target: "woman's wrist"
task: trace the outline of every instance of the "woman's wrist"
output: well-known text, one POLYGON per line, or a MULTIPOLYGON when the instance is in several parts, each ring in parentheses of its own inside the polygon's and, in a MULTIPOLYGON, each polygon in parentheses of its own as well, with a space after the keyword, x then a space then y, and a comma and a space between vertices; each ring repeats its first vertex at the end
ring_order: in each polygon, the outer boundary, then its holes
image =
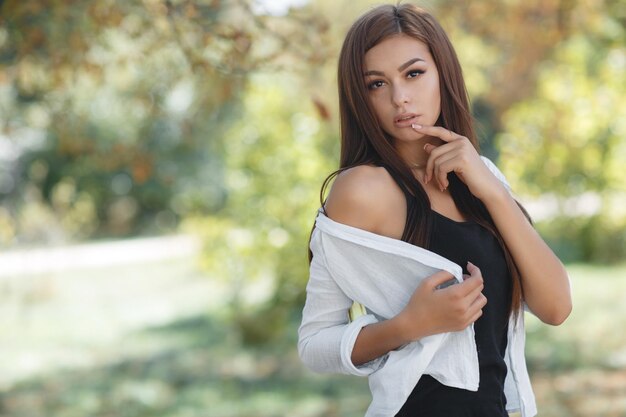
POLYGON ((489 188, 489 195, 479 197, 488 210, 506 204, 507 200, 512 200, 512 197, 509 191, 504 184, 502 184, 498 179, 497 186, 489 188))
POLYGON ((402 317, 396 316, 390 319, 368 325, 362 328, 358 336, 351 354, 351 359, 354 365, 359 366, 383 355, 389 352, 400 348, 412 341, 406 337, 406 333, 404 321, 402 317))
POLYGON ((413 316, 409 316, 404 310, 388 321, 393 330, 393 333, 397 335, 399 346, 401 346, 427 336, 421 326, 417 326, 416 324, 421 322, 413 316))

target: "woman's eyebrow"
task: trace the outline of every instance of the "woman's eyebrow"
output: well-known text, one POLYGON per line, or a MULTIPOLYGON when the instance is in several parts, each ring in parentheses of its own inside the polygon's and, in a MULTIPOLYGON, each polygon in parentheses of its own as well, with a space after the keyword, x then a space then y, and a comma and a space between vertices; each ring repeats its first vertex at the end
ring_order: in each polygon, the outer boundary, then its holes
POLYGON ((413 58, 398 67, 398 72, 400 72, 412 64, 418 61, 422 61, 425 62, 425 60, 420 58, 413 58))
POLYGON ((385 75, 384 72, 374 70, 370 70, 363 73, 364 76, 374 75, 383 76, 385 75))
MULTIPOLYGON (((425 60, 421 58, 413 58, 400 65, 397 69, 399 73, 412 64, 418 61, 422 61, 425 62, 425 60)), ((375 70, 368 70, 362 75, 367 76, 372 75, 385 76, 384 72, 375 70)))

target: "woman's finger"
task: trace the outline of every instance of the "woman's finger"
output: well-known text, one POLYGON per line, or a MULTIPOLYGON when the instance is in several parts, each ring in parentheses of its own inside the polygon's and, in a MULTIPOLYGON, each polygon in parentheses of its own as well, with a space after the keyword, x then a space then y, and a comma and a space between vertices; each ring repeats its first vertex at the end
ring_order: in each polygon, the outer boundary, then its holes
POLYGON ((480 293, 473 301, 470 306, 469 309, 474 311, 482 309, 487 303, 488 301, 484 294, 480 293))
POLYGON ((451 143, 447 143, 442 145, 438 146, 430 144, 426 144, 424 147, 425 151, 429 154, 426 164, 425 171, 425 183, 428 183, 433 177, 433 172, 435 167, 435 163, 438 159, 444 155, 453 151, 457 148, 456 144, 451 143))
POLYGON ((454 279, 454 275, 444 270, 441 270, 428 277, 424 280, 422 285, 424 285, 431 291, 435 289, 440 285, 443 284, 451 279, 454 279))
POLYGON ((454 171, 456 166, 456 159, 458 156, 458 152, 449 152, 440 156, 434 163, 433 174, 432 172, 433 178, 436 178, 440 188, 442 192, 448 187, 449 183, 447 176, 449 173, 454 171))
POLYGON ((431 136, 437 137, 441 139, 446 142, 450 142, 464 137, 450 130, 440 126, 425 126, 417 124, 413 124, 412 127, 415 130, 421 133, 431 136))
POLYGON ((483 314, 482 309, 480 309, 470 318, 465 327, 466 327, 477 321, 482 315, 483 314))
POLYGON ((466 279, 462 282, 449 288, 452 292, 456 292, 458 297, 465 297, 469 294, 473 292, 477 288, 481 288, 481 292, 484 284, 481 273, 479 273, 473 275, 466 279))
POLYGON ((484 284, 473 289, 470 293, 465 296, 465 304, 468 310, 474 305, 479 305, 482 299, 483 295, 482 296, 482 292, 484 289, 484 284), (475 304, 478 302, 479 304, 475 304))

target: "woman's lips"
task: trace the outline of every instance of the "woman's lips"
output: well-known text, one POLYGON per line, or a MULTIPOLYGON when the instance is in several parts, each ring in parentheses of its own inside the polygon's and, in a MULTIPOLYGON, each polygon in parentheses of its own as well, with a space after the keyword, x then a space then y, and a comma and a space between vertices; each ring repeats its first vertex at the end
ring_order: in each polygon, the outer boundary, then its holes
POLYGON ((418 120, 419 115, 413 115, 409 117, 407 116, 402 116, 398 118, 395 119, 394 124, 398 127, 411 127, 411 125, 417 123, 417 118, 418 120))

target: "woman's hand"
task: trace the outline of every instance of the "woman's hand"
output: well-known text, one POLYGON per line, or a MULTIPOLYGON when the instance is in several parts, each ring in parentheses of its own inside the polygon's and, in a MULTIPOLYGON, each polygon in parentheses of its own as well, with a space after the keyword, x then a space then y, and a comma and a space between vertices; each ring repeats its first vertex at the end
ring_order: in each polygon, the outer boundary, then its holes
POLYGON ((443 192, 449 185, 447 174, 453 172, 467 185, 471 193, 482 200, 487 199, 495 192, 500 192, 504 189, 502 184, 490 171, 481 159, 475 148, 467 138, 442 127, 436 126, 423 126, 414 124, 413 128, 420 133, 443 140, 444 144, 437 146, 429 143, 424 146, 424 150, 429 154, 425 170, 425 183, 434 180, 443 192))
POLYGON ((484 286, 480 269, 474 265, 468 262, 467 270, 471 274, 465 277, 464 282, 441 289, 437 289, 437 286, 454 277, 446 271, 440 271, 423 280, 411 297, 406 307, 395 317, 403 338, 407 343, 434 334, 463 330, 478 319, 482 314, 482 309, 488 300, 482 293, 484 286))

